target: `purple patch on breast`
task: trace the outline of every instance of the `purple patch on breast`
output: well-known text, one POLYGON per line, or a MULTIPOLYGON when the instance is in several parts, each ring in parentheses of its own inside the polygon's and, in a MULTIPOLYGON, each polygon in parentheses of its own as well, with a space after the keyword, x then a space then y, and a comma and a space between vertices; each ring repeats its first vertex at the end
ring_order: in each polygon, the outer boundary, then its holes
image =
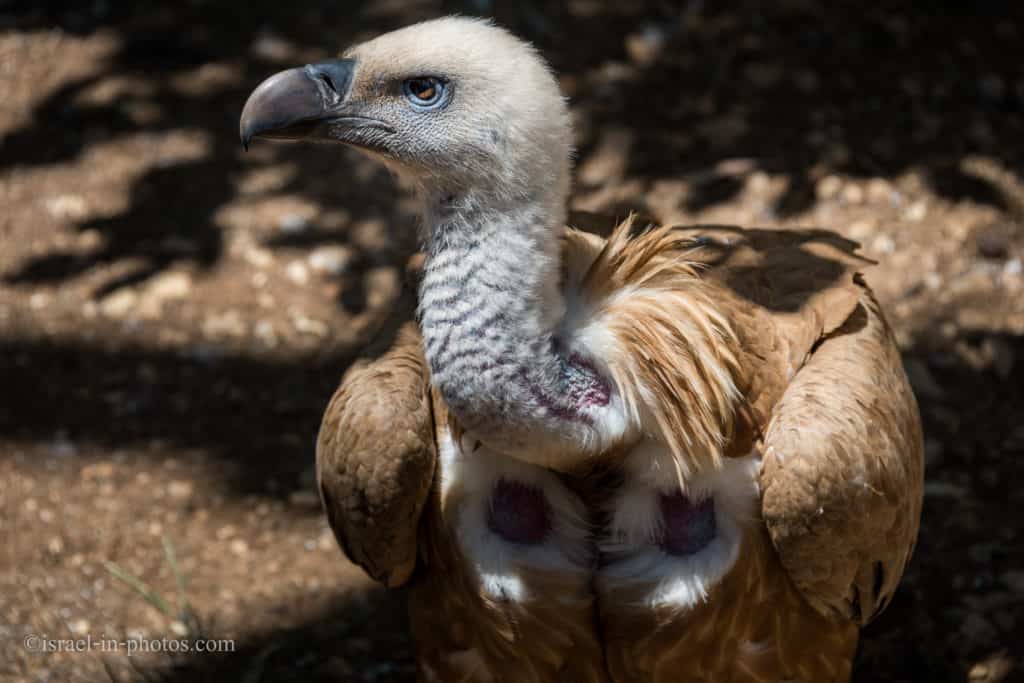
POLYGON ((707 498, 696 503, 680 492, 669 495, 660 495, 659 504, 662 520, 662 534, 659 545, 666 553, 676 556, 685 556, 695 554, 711 543, 716 536, 716 518, 713 498, 707 498))
POLYGON ((492 492, 487 522, 490 530, 508 542, 527 545, 535 545, 543 542, 552 528, 551 512, 549 504, 543 492, 538 488, 514 481, 500 479, 492 492))

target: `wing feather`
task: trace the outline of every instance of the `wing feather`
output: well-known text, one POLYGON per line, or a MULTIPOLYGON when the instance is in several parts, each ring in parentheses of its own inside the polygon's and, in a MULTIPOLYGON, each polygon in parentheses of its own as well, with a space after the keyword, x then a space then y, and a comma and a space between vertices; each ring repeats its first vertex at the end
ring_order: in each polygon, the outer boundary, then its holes
POLYGON ((923 495, 923 443, 918 409, 891 332, 872 293, 864 286, 855 312, 842 325, 822 340, 775 407, 764 441, 761 479, 763 517, 784 568, 807 601, 823 614, 839 615, 865 625, 886 607, 906 567, 917 535, 923 495))
POLYGON ((432 484, 437 459, 428 386, 429 381, 416 324, 408 323, 399 330, 393 347, 376 360, 358 363, 347 372, 324 414, 317 445, 317 475, 322 501, 332 530, 346 555, 374 578, 390 586, 402 585, 411 576, 417 560, 417 526, 432 484))

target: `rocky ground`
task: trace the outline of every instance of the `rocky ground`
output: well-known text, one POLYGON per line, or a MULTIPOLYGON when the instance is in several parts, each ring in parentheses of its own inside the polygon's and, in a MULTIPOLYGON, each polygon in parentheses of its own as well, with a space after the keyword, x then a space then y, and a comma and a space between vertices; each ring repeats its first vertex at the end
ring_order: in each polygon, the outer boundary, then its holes
POLYGON ((272 71, 326 56, 340 46, 395 26, 448 11, 489 12, 539 45, 561 75, 577 124, 579 156, 574 209, 620 213, 636 208, 670 221, 824 227, 856 240, 879 265, 868 274, 895 326, 926 425, 928 474, 924 519, 915 559, 891 608, 864 635, 857 681, 1007 681, 1024 679, 1024 476, 1024 182, 1024 19, 1012 2, 920 3, 715 2, 470 2, 234 3, 194 0, 182 3, 0 3, 0 676, 15 681, 409 681, 413 670, 401 595, 382 592, 342 558, 321 516, 311 482, 312 445, 321 412, 341 373, 378 328, 402 291, 404 263, 415 248, 411 201, 383 170, 343 149, 259 145, 245 155, 237 143, 237 119, 247 93, 272 71), (69 638, 233 638, 233 654, 28 652, 29 634, 69 638))

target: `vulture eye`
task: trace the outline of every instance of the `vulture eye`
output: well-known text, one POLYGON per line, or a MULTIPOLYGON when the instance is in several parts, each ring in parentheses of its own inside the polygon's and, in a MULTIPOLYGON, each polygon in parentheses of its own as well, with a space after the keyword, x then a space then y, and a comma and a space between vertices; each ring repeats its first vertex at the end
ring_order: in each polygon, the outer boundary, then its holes
POLYGON ((406 80, 403 85, 406 96, 412 104, 420 108, 427 109, 435 108, 445 100, 446 89, 446 83, 437 77, 417 77, 406 80))

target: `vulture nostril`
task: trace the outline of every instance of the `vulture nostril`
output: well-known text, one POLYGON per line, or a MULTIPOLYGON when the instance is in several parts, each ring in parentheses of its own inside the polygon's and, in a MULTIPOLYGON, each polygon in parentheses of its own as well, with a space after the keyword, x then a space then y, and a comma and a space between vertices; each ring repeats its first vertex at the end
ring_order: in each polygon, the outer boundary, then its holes
POLYGON ((319 76, 321 81, 336 95, 338 94, 336 87, 330 76, 322 72, 319 76))

